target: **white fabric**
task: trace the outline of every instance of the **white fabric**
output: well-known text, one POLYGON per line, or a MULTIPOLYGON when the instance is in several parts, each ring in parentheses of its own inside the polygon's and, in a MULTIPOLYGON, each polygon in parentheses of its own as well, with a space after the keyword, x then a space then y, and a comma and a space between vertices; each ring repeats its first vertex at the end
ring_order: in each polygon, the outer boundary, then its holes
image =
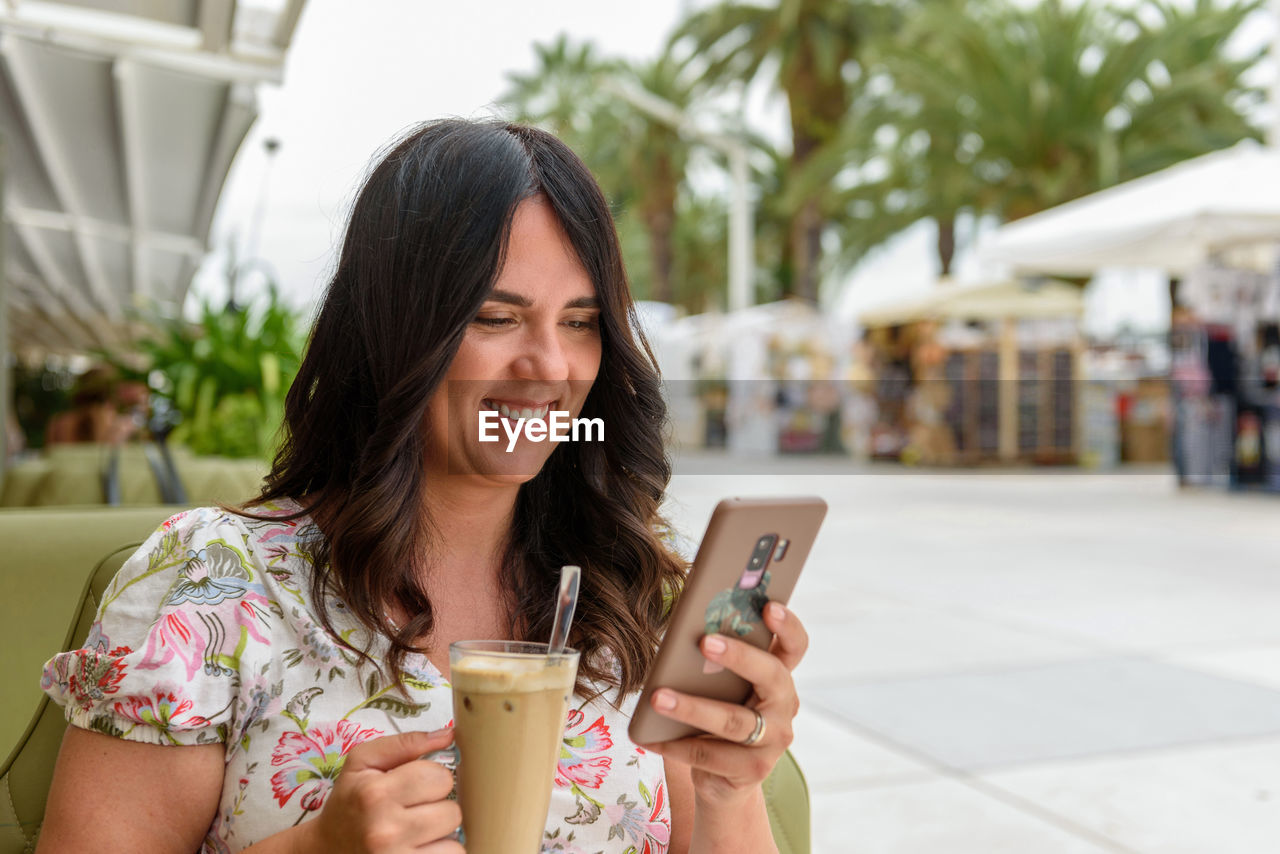
POLYGON ((1065 275, 1089 275, 1099 269, 1113 267, 1139 267, 1159 269, 1173 275, 1183 274, 1214 252, 1245 244, 1280 241, 1280 151, 1247 140, 1227 149, 1204 155, 1066 203, 1001 227, 979 252, 986 262, 1008 265, 1017 273, 1045 273, 1065 275))

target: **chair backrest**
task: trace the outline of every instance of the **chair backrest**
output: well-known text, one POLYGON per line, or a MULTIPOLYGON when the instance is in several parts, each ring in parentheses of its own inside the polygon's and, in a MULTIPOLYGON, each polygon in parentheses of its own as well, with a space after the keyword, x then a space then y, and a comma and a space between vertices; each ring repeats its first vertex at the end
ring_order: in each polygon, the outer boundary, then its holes
POLYGON ((57 446, 39 457, 20 462, 6 470, 0 488, 0 507, 83 506, 115 503, 126 506, 156 506, 169 501, 205 505, 221 501, 238 502, 258 493, 267 467, 263 460, 195 456, 181 449, 172 449, 166 459, 164 450, 153 444, 134 442, 118 448, 100 444, 57 446))
MULTIPOLYGON (((66 724, 62 708, 42 696, 29 724, 0 767, 0 854, 33 852, 44 813, 55 762, 66 724)), ((142 544, 140 540, 117 549, 101 560, 86 584, 81 599, 81 608, 61 647, 65 650, 79 646, 88 635, 102 596, 123 563, 142 544)))
POLYGON ((810 833, 810 807, 808 786, 801 769, 790 751, 784 754, 763 786, 769 820, 774 839, 780 854, 809 854, 811 846, 810 833))
MULTIPOLYGON (((56 651, 79 647, 87 637, 102 597, 121 565, 159 523, 180 508, 153 507, 149 508, 58 508, 0 511, 0 541, 8 552, 0 584, 9 590, 8 605, 0 605, 0 648, 26 653, 18 666, 13 655, 0 660, 6 697, 17 698, 17 705, 6 698, 0 719, 0 748, 13 744, 0 767, 0 854, 27 854, 34 851, 59 746, 66 726, 62 709, 38 691, 38 666, 56 651), (24 718, 22 709, 35 710, 24 718)), ((799 766, 788 751, 764 786, 770 824, 780 854, 807 854, 810 850, 809 793, 799 766)))

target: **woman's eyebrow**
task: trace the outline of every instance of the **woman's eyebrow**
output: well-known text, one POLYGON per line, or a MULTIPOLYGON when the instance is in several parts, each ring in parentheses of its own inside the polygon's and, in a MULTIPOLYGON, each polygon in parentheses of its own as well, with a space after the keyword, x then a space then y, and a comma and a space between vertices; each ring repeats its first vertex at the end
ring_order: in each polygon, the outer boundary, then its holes
MULTIPOLYGON (((495 289, 487 295, 486 300, 513 305, 524 308, 532 307, 532 301, 523 295, 510 291, 495 289)), ((592 295, 575 298, 566 302, 563 308, 570 309, 600 309, 600 302, 596 296, 592 295)))
POLYGON ((520 294, 513 292, 504 290, 494 289, 486 296, 486 301, 494 301, 502 303, 515 305, 524 308, 528 308, 532 306, 532 301, 520 294))

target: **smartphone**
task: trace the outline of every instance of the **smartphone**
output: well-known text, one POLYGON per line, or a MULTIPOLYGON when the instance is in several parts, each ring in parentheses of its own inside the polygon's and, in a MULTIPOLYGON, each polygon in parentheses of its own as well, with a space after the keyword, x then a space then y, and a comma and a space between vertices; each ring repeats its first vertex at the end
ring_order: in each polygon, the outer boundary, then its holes
POLYGON ((657 743, 699 734, 701 730, 660 715, 650 706, 650 696, 660 687, 732 703, 744 703, 753 690, 747 681, 727 670, 712 672, 698 645, 704 635, 717 633, 737 638, 767 650, 774 636, 763 624, 763 609, 771 600, 787 604, 827 511, 827 504, 818 497, 789 497, 785 498, 730 498, 720 501, 712 515, 629 726, 629 735, 635 743, 657 743))

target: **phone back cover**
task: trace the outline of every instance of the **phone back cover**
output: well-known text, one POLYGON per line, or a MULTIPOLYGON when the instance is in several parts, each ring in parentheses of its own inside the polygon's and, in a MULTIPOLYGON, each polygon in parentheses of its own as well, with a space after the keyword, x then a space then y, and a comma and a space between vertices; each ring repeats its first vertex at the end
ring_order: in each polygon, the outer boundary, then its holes
POLYGON ((719 633, 738 638, 767 650, 774 636, 763 624, 762 607, 772 600, 787 604, 827 509, 820 498, 730 498, 720 502, 713 513, 673 615, 650 676, 638 702, 629 730, 632 740, 640 744, 667 741, 698 734, 702 731, 655 713, 648 702, 652 691, 659 687, 733 703, 743 703, 752 694, 749 682, 726 670, 712 674, 705 673, 699 641, 707 633, 719 633), (770 561, 766 575, 754 590, 736 589, 758 538, 771 533, 791 541, 782 561, 770 561))

